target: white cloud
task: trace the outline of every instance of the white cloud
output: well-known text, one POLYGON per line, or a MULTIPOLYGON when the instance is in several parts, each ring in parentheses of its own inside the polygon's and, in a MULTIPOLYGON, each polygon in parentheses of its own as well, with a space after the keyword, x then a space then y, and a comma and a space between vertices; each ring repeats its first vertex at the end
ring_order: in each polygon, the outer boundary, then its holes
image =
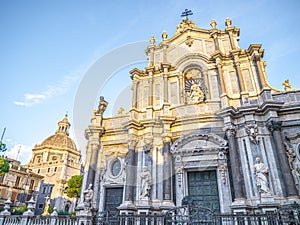
MULTIPOLYGON (((53 85, 48 85, 46 91, 44 91, 40 93, 35 94, 29 93, 24 94, 24 100, 20 101, 14 101, 15 106, 16 105, 23 106, 27 107, 39 104, 44 100, 49 99, 53 97, 61 95, 65 93, 70 89, 74 82, 78 80, 79 76, 80 75, 68 75, 64 77, 62 77, 64 78, 53 85)), ((78 73, 79 72, 75 73, 78 74, 78 73)))
POLYGON ((21 161, 22 164, 28 163, 30 161, 31 155, 32 150, 35 145, 36 144, 29 145, 31 146, 27 145, 19 144, 15 144, 9 151, 5 153, 6 156, 13 159, 20 161, 21 161))

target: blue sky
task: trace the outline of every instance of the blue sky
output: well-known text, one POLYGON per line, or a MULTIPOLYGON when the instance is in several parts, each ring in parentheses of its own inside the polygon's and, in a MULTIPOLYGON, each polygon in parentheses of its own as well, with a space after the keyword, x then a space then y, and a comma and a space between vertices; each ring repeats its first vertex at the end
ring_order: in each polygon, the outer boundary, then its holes
MULTIPOLYGON (((28 162, 32 145, 40 143, 48 136, 54 133, 57 128, 57 122, 68 112, 70 122, 73 126, 73 109, 78 88, 89 69, 97 60, 113 50, 128 43, 148 40, 153 33, 158 43, 161 39, 161 31, 166 30, 170 37, 174 34, 176 27, 181 21, 180 14, 186 8, 191 9, 194 14, 191 18, 199 27, 210 29, 210 22, 213 17, 217 22, 219 29, 224 29, 225 17, 232 18, 233 26, 241 28, 240 41, 240 47, 245 49, 252 43, 261 43, 265 51, 264 59, 267 63, 267 76, 270 84, 277 88, 282 89, 281 82, 285 79, 289 79, 293 87, 300 88, 300 80, 298 76, 298 70, 300 50, 298 39, 300 34, 300 4, 298 0, 276 1, 269 0, 235 1, 170 0, 162 1, 59 1, 0 1, 0 52, 1 96, 0 129, 7 128, 4 138, 11 155, 24 163, 28 162)), ((120 70, 100 88, 93 100, 96 106, 100 93, 110 102, 106 115, 114 114, 113 104, 116 100, 116 96, 122 96, 123 91, 128 92, 130 81, 128 71, 135 66, 131 65, 120 70)), ((82 133, 71 130, 71 135, 76 141, 81 151, 85 152, 85 144, 82 137, 82 133)), ((88 125, 89 120, 83 117, 83 127, 88 125)), ((136 65, 142 69, 143 64, 136 65)), ((92 108, 90 112, 89 118, 92 114, 92 108)))

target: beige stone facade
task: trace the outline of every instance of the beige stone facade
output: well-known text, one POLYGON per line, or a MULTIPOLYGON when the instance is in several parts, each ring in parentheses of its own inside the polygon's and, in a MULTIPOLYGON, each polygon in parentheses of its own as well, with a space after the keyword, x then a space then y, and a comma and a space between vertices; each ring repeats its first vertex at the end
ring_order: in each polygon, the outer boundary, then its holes
POLYGON ((211 21, 211 30, 198 28, 194 22, 183 19, 170 39, 165 31, 162 35, 162 41, 157 44, 153 35, 146 50, 148 65, 142 70, 136 68, 130 71, 132 82, 132 106, 127 114, 106 118, 102 115, 105 110, 99 102, 99 109, 95 110, 90 124, 86 130, 87 146, 85 171, 83 187, 93 184, 94 192, 93 207, 100 211, 118 209, 125 213, 142 213, 159 212, 188 202, 206 207, 219 212, 246 211, 261 211, 273 210, 280 205, 299 200, 296 187, 299 182, 299 174, 293 173, 299 165, 299 158, 295 157, 288 163, 287 147, 298 157, 300 129, 299 118, 300 92, 293 89, 282 91, 272 88, 266 80, 265 62, 263 60, 264 51, 259 44, 250 44, 247 49, 241 49, 238 44, 240 29, 231 25, 231 19, 226 19, 224 30, 219 30, 215 20, 211 21), (258 164, 257 157, 265 166, 258 164), (263 173, 259 168, 267 168, 263 173))
POLYGON ((40 212, 44 207, 45 196, 51 197, 51 205, 56 207, 59 210, 64 210, 67 203, 70 211, 74 206, 74 199, 69 199, 66 195, 65 191, 67 186, 67 182, 72 176, 81 174, 81 153, 78 151, 74 142, 69 136, 69 130, 70 124, 65 116, 58 124, 58 128, 55 134, 48 137, 39 145, 35 146, 32 151, 32 156, 28 166, 35 173, 43 175, 44 179, 40 191, 40 196, 37 205, 37 211, 40 212))
POLYGON ((41 182, 43 176, 34 172, 27 168, 21 165, 20 162, 12 159, 9 159, 10 164, 10 168, 9 172, 1 176, 0 177, 0 200, 2 205, 6 200, 10 198, 14 205, 18 206, 23 204, 31 198, 31 196, 35 196, 38 194, 41 182))

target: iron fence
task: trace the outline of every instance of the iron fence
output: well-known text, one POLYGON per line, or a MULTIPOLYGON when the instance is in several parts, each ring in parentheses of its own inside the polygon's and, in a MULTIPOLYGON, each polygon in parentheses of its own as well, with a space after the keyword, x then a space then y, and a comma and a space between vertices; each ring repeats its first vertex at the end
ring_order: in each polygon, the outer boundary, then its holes
POLYGON ((111 211, 101 212, 92 217, 68 216, 0 216, 0 225, 80 225, 84 224, 97 225, 300 225, 300 208, 298 204, 295 204, 280 208, 274 212, 258 213, 253 212, 251 213, 223 214, 214 212, 206 208, 188 205, 174 208, 170 210, 162 212, 154 212, 150 213, 142 212, 138 214, 132 213, 124 213, 117 211, 111 211))
POLYGON ((300 225, 300 209, 299 205, 295 204, 287 207, 282 207, 275 212, 259 213, 248 213, 226 214, 216 213, 206 208, 195 206, 183 206, 172 209, 162 214, 121 214, 118 212, 102 212, 97 215, 95 224, 100 225, 300 225))

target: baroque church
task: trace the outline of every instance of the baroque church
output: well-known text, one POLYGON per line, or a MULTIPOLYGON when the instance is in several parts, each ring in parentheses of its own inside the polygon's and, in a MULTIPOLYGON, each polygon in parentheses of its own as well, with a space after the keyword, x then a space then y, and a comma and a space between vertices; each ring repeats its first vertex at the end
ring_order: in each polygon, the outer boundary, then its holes
MULTIPOLYGON (((81 169, 82 165, 81 160, 81 154, 74 142, 69 136, 69 132, 70 124, 66 115, 62 120, 58 122, 58 128, 54 135, 47 137, 40 145, 36 145, 33 149, 31 159, 27 166, 29 169, 38 174, 44 176, 44 178, 41 183, 39 193, 36 199, 36 205, 35 212, 38 216, 43 213, 45 208, 49 208, 49 206, 56 207, 58 211, 70 212, 74 210, 76 203, 76 199, 69 198, 66 194, 67 182, 72 176, 81 174, 81 169)), ((44 215, 48 215, 46 211, 44 215)))
POLYGON ((227 17, 224 30, 218 30, 216 20, 210 21, 211 29, 200 28, 191 20, 184 18, 177 27, 175 34, 170 38, 164 30, 161 43, 157 43, 154 36, 151 37, 149 45, 146 49, 148 64, 144 69, 135 68, 130 71, 132 82, 132 105, 128 113, 106 118, 103 114, 108 103, 101 96, 98 109, 94 110, 91 121, 85 133, 87 139, 86 156, 81 201, 85 201, 85 190, 92 187, 93 191, 91 207, 97 211, 118 210, 122 213, 135 214, 156 213, 186 204, 193 204, 205 207, 221 213, 242 212, 265 212, 277 210, 278 206, 299 202, 300 160, 300 91, 291 88, 288 79, 283 84, 285 90, 278 90, 270 86, 266 79, 266 64, 263 60, 264 51, 261 44, 250 44, 246 50, 239 47, 240 29, 232 25, 232 21, 227 17))

